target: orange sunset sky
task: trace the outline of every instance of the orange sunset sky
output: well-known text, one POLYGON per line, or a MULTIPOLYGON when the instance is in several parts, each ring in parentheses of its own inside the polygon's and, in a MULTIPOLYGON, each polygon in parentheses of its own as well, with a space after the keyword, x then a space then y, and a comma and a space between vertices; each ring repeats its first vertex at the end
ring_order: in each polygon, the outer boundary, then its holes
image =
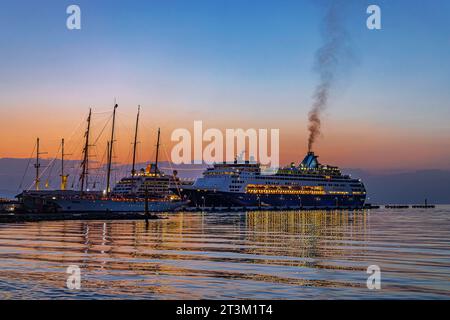
MULTIPOLYGON (((445 130, 414 130, 406 126, 400 127, 386 125, 372 121, 364 122, 335 117, 331 110, 325 118, 323 134, 314 150, 323 162, 346 167, 377 170, 439 168, 450 168, 450 140, 445 130)), ((166 160, 174 143, 170 141, 170 135, 175 128, 185 128, 193 132, 193 120, 203 120, 204 129, 217 127, 223 131, 227 128, 276 128, 280 129, 280 161, 285 164, 300 161, 306 152, 307 126, 306 115, 297 119, 290 117, 285 118, 274 110, 254 119, 249 115, 243 115, 240 119, 235 116, 227 116, 226 110, 202 114, 183 111, 181 107, 142 106, 139 135, 138 158, 140 162, 153 160, 156 141, 156 128, 160 125, 162 132, 162 160, 166 160)), ((62 137, 66 138, 66 149, 70 159, 80 159, 82 138, 85 130, 86 108, 64 108, 42 106, 31 108, 27 107, 18 107, 8 112, 2 111, 2 119, 9 118, 1 124, 0 157, 29 157, 34 147, 36 137, 41 138, 41 151, 48 152, 41 157, 55 158, 62 137)), ((131 153, 136 107, 119 105, 117 116, 116 155, 116 162, 128 164, 131 160, 131 153)), ((111 116, 111 107, 94 108, 91 140, 98 140, 92 152, 94 160, 101 161, 110 132, 110 121, 100 137, 99 134, 111 116)))

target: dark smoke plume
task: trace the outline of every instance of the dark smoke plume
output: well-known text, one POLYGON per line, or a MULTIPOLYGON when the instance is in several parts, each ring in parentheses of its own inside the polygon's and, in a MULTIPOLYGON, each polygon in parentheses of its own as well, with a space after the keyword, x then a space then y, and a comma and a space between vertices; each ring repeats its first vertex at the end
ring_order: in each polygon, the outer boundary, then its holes
POLYGON ((346 61, 351 56, 351 52, 348 46, 349 38, 344 26, 341 15, 344 10, 344 1, 332 0, 329 5, 322 27, 322 31, 323 43, 316 53, 315 58, 315 70, 319 76, 319 83, 315 89, 312 107, 309 113, 309 123, 308 128, 309 132, 308 145, 308 150, 311 151, 314 143, 321 132, 321 116, 328 103, 330 92, 335 82, 338 68, 343 65, 346 61))

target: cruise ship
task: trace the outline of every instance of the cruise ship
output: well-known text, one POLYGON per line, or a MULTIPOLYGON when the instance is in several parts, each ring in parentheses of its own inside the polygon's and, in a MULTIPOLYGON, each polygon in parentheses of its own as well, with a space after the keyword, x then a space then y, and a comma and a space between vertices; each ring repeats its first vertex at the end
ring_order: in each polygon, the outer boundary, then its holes
POLYGON ((147 167, 118 181, 112 191, 112 196, 127 197, 137 197, 144 198, 147 192, 148 197, 155 199, 165 199, 170 198, 174 199, 178 196, 169 189, 172 187, 174 188, 181 183, 179 177, 178 179, 176 170, 173 175, 167 175, 163 172, 153 163, 147 165, 147 167))
POLYGON ((303 161, 298 166, 293 163, 289 166, 280 168, 273 174, 266 174, 260 164, 247 161, 234 161, 234 163, 225 163, 215 164, 204 172, 202 177, 197 179, 193 185, 183 187, 180 191, 183 198, 189 200, 191 205, 199 207, 256 207, 302 209, 326 209, 343 208, 354 209, 363 208, 366 197, 366 191, 363 183, 358 179, 354 179, 342 173, 338 167, 320 164, 316 155, 312 152, 308 152, 303 161))

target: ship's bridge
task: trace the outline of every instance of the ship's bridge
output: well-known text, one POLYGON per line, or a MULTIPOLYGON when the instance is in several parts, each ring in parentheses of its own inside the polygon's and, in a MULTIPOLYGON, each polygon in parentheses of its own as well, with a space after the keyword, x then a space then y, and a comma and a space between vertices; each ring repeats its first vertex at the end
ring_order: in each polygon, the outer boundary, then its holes
POLYGON ((299 168, 302 172, 305 172, 309 174, 317 174, 329 176, 342 176, 342 174, 338 167, 327 165, 323 165, 319 163, 318 158, 313 152, 309 151, 302 162, 300 163, 299 168))
POLYGON ((309 151, 311 152, 308 152, 304 159, 300 164, 300 167, 303 167, 309 169, 318 169, 319 165, 320 165, 317 159, 319 157, 314 154, 314 152, 309 151))
POLYGON ((235 161, 231 163, 226 162, 213 164, 213 167, 208 168, 204 173, 204 176, 227 175, 237 175, 243 172, 254 172, 252 173, 260 172, 260 164, 247 161, 243 162, 235 161))

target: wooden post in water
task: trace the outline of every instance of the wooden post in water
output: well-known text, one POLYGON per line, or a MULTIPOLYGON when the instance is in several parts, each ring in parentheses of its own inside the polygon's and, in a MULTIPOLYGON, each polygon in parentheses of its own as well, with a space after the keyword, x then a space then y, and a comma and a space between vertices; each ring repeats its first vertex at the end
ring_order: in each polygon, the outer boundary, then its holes
POLYGON ((149 213, 149 209, 148 196, 148 188, 146 184, 145 187, 145 219, 148 224, 149 213))

